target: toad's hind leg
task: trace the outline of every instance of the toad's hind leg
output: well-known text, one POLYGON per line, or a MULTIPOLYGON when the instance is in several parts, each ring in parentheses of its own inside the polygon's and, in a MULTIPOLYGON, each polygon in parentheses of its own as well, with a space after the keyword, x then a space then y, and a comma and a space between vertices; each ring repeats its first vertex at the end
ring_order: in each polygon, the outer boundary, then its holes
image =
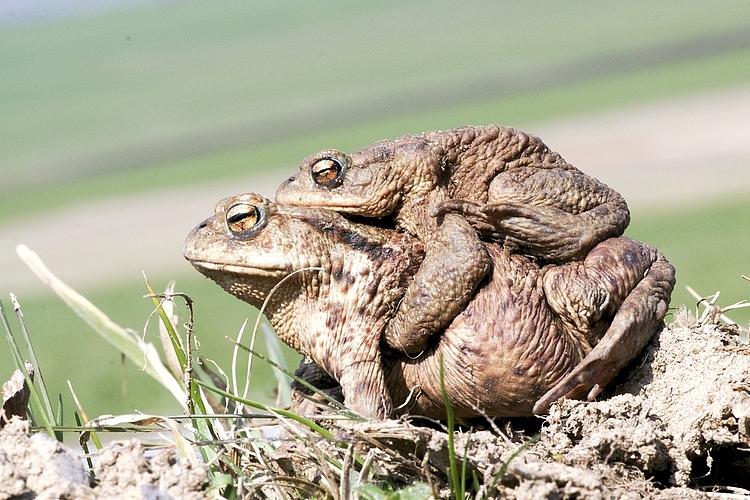
POLYGON ((544 276, 544 288, 550 305, 566 322, 585 335, 602 315, 614 312, 614 316, 603 337, 577 367, 537 401, 533 409, 535 414, 544 413, 552 403, 565 396, 574 396, 588 390, 588 400, 595 398, 612 378, 640 352, 660 326, 666 314, 675 280, 674 268, 657 249, 624 237, 607 240, 594 248, 584 262, 577 262, 554 268, 544 276))
POLYGON ((468 200, 447 200, 435 205, 430 214, 461 213, 484 236, 505 242, 506 249, 536 257, 551 263, 563 263, 583 259, 592 248, 602 241, 622 234, 630 220, 628 207, 622 196, 599 181, 576 169, 524 167, 518 167, 499 174, 493 181, 489 190, 489 200, 485 203, 468 200))
POLYGON ((484 246, 476 232, 463 217, 449 213, 442 220, 437 229, 424 239, 425 258, 405 294, 394 317, 388 322, 383 338, 389 346, 398 351, 415 356, 425 349, 431 336, 446 327, 467 305, 481 281, 489 274, 492 262, 484 246))

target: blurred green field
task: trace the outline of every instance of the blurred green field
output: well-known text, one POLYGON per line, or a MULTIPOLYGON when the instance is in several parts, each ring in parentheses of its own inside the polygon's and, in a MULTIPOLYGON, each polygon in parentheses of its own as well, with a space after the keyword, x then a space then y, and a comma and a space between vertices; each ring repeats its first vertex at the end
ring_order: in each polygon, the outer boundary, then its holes
MULTIPOLYGON (((425 2, 196 2, 169 3, 97 16, 0 28, 0 226, 91 199, 244 175, 250 169, 295 168, 301 158, 331 144, 352 151, 381 138, 468 123, 502 122, 522 128, 547 120, 750 82, 750 3, 738 1, 698 2, 526 2, 513 4, 473 1, 460 4, 425 2)), ((750 297, 750 284, 738 277, 750 272, 745 254, 750 242, 750 201, 746 198, 655 212, 635 209, 629 235, 659 247, 677 268, 679 281, 673 304, 694 302, 683 289, 687 284, 706 294, 722 290, 722 305, 750 297)), ((132 411, 177 412, 168 395, 130 365, 126 365, 128 396, 121 398, 121 358, 53 296, 19 298, 52 391, 67 394, 65 380, 70 379, 91 415, 132 411)), ((171 277, 196 300, 196 328, 204 354, 227 368, 231 346, 222 337, 235 334, 251 310, 196 274, 152 277, 152 284, 162 288, 171 277)), ((140 298, 146 290, 136 275, 130 283, 94 284, 80 291, 122 325, 141 330, 151 311, 150 302, 140 298)), ((273 398, 268 369, 262 367, 254 397, 273 398)), ((0 376, 12 372, 5 347, 0 350, 0 376)), ((749 312, 729 314, 747 326, 749 312)), ((6 308, 8 290, 0 290, 6 308)))
POLYGON ((507 4, 474 0, 460 4, 424 2, 311 3, 301 2, 174 2, 104 15, 48 23, 2 27, 0 39, 0 221, 87 198, 235 175, 248 169, 293 165, 323 142, 359 148, 376 138, 467 123, 499 122, 521 126, 549 118, 592 111, 750 81, 750 5, 737 0, 710 3, 658 2, 543 2, 539 0, 507 4))

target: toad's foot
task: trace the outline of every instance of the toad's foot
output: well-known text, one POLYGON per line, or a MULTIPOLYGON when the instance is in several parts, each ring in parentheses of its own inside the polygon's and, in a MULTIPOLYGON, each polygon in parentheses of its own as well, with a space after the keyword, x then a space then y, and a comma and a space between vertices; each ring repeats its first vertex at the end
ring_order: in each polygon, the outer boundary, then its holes
POLYGON ((387 325, 384 335, 385 342, 395 350, 415 356, 425 349, 431 336, 446 327, 467 305, 479 284, 489 273, 492 262, 476 232, 463 218, 449 213, 436 230, 425 238, 425 258, 403 298, 395 315, 387 325))
POLYGON ((348 366, 339 376, 339 382, 341 386, 347 408, 364 417, 383 420, 392 416, 393 406, 389 391, 386 386, 384 375, 379 354, 376 359, 364 360, 348 366))
MULTIPOLYGON (((611 310, 617 310, 610 326, 601 340, 576 368, 536 402, 532 412, 539 414, 546 412, 551 404, 565 396, 571 397, 588 391, 587 400, 593 400, 619 371, 639 353, 662 324, 668 308, 670 295, 675 283, 675 268, 668 263, 661 252, 647 245, 623 237, 608 240, 595 247, 584 262, 561 266, 545 276, 545 289, 548 293, 548 299, 553 309, 566 309, 560 311, 561 316, 574 314, 578 318, 587 317, 591 320, 611 310), (584 315, 580 309, 580 304, 587 304, 590 310, 584 315), (576 300, 576 293, 581 298, 589 297, 583 301, 576 300), (555 274, 565 279, 555 281, 555 274), (563 297, 557 304, 554 299, 563 297)), ((577 320, 579 329, 586 326, 577 320)))

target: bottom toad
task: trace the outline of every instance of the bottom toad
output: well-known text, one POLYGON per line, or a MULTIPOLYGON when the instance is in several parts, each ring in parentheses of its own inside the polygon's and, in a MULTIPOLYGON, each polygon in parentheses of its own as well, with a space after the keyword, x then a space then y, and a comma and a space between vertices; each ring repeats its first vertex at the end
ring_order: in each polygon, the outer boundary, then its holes
POLYGON ((674 282, 674 269, 657 249, 625 237, 607 239, 593 248, 584 260, 541 267, 522 255, 508 253, 495 243, 485 243, 494 267, 462 313, 418 356, 410 357, 385 347, 382 334, 424 256, 420 241, 392 230, 355 223, 324 209, 277 205, 255 194, 244 194, 223 200, 216 205, 215 215, 197 226, 185 240, 184 254, 194 267, 233 295, 259 308, 266 301, 264 312, 283 341, 318 364, 340 384, 347 407, 367 417, 382 419, 405 413, 439 419, 446 417, 440 382, 442 369, 446 391, 457 418, 519 416, 543 413, 555 401, 564 396, 594 398, 621 369, 637 355, 660 326, 666 313, 674 282))

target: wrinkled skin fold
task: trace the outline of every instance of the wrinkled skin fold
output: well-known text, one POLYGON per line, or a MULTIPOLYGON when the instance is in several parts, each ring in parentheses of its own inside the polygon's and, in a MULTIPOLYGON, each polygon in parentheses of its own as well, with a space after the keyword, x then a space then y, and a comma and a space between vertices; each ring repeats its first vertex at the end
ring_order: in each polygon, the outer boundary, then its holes
POLYGON ((354 223, 333 212, 322 209, 278 205, 252 193, 220 201, 213 216, 196 227, 185 241, 184 254, 194 267, 239 298, 259 308, 266 301, 265 312, 282 340, 324 369, 341 386, 346 405, 364 416, 381 419, 404 413, 444 419, 445 412, 438 380, 442 361, 447 392, 458 418, 518 416, 544 412, 551 403, 563 396, 596 395, 626 363, 638 353, 662 323, 674 283, 674 269, 656 249, 624 237, 607 239, 594 247, 583 260, 542 266, 523 255, 514 254, 495 243, 483 243, 493 267, 463 311, 431 341, 419 356, 410 356, 388 347, 384 340, 386 328, 424 259, 423 243, 403 233, 354 223))

